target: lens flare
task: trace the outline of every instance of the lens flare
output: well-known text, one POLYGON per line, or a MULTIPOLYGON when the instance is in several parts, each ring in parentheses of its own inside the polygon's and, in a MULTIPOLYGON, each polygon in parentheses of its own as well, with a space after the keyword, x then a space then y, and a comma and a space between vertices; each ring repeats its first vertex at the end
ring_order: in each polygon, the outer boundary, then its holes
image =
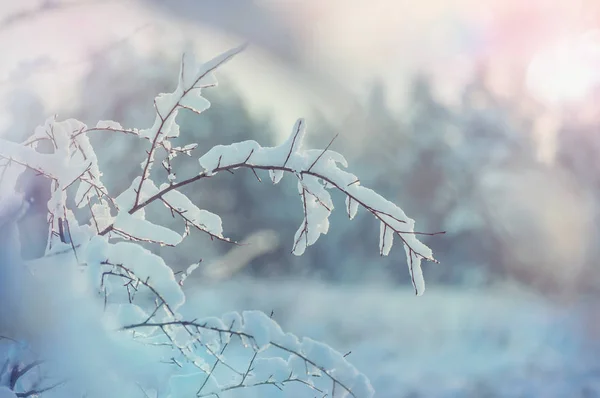
POLYGON ((580 102, 586 100, 592 91, 600 87, 600 30, 572 39, 564 39, 540 51, 534 55, 528 67, 527 76, 527 85, 529 90, 538 100, 551 105, 558 105, 566 103, 580 102))

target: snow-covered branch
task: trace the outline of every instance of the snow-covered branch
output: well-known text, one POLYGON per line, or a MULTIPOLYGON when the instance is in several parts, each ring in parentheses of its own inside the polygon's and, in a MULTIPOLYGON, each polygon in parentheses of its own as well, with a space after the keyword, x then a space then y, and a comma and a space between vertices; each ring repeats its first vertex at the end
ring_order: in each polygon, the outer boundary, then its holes
MULTIPOLYGON (((300 341, 292 334, 284 334, 278 324, 265 314, 259 311, 247 311, 241 315, 237 313, 229 313, 220 318, 210 318, 201 320, 185 321, 153 322, 149 320, 140 323, 124 326, 123 330, 137 330, 145 328, 160 328, 167 334, 172 335, 175 342, 177 332, 185 334, 185 345, 189 347, 197 342, 202 344, 202 337, 207 333, 216 333, 219 337, 219 344, 209 349, 215 360, 203 383, 195 392, 197 396, 205 396, 214 395, 218 392, 261 384, 269 384, 279 388, 292 381, 300 382, 321 393, 325 393, 315 385, 314 378, 325 376, 332 384, 331 391, 335 391, 336 386, 353 397, 367 396, 369 387, 364 376, 358 373, 355 368, 346 361, 344 356, 323 344, 307 338, 300 341), (243 372, 230 369, 239 376, 239 380, 224 386, 219 386, 212 376, 215 366, 224 362, 222 358, 233 337, 237 337, 242 344, 252 346, 253 354, 247 369, 243 372), (262 358, 262 353, 270 347, 274 347, 290 357, 286 360, 280 358, 276 360, 262 358), (311 354, 318 352, 319 359, 315 359, 311 354), (210 388, 206 386, 208 379, 210 388)), ((186 386, 191 394, 196 387, 186 386)))
MULTIPOLYGON (((51 180, 51 196, 48 206, 49 233, 45 256, 28 265, 41 272, 22 277, 35 279, 32 286, 47 283, 64 284, 64 290, 84 294, 85 299, 59 301, 45 290, 40 290, 41 308, 58 308, 82 301, 88 310, 74 309, 68 317, 57 315, 59 333, 51 338, 51 347, 96 345, 89 338, 73 339, 85 325, 108 347, 115 336, 125 336, 131 350, 146 347, 151 357, 164 366, 147 370, 161 376, 137 380, 138 373, 119 350, 115 357, 123 364, 110 375, 124 380, 121 393, 149 395, 152 390, 157 397, 214 396, 247 387, 270 386, 279 389, 293 384, 309 388, 323 396, 371 397, 373 393, 368 380, 351 365, 344 356, 323 344, 283 333, 275 321, 261 312, 230 313, 218 318, 185 320, 180 314, 186 301, 181 285, 200 263, 192 264, 179 280, 162 258, 137 243, 142 242, 176 246, 195 229, 219 241, 234 242, 224 235, 221 217, 201 208, 183 193, 182 188, 225 172, 248 169, 260 180, 258 172, 267 172, 275 185, 287 173, 296 179, 304 218, 293 240, 292 253, 299 256, 329 230, 329 216, 335 207, 329 191, 337 191, 344 197, 347 214, 352 220, 360 207, 370 213, 380 224, 379 250, 381 255, 389 255, 395 237, 404 247, 415 294, 424 294, 424 284, 421 260, 435 261, 430 249, 417 239, 414 223, 398 206, 360 184, 359 177, 345 170, 348 166, 344 156, 330 149, 336 137, 323 149, 303 149, 307 123, 299 119, 286 141, 276 147, 263 147, 253 140, 216 146, 197 159, 197 173, 179 180, 175 160, 178 155, 192 156, 196 143, 179 144, 180 130, 176 120, 179 110, 184 109, 200 114, 211 105, 201 94, 203 88, 217 86, 213 71, 243 50, 243 46, 231 50, 202 65, 197 65, 189 58, 183 57, 177 88, 171 93, 158 95, 154 102, 156 118, 149 129, 125 128, 116 122, 102 121, 91 128, 72 118, 61 122, 52 117, 23 143, 19 144, 0 139, 0 193, 15 191, 18 176, 27 168, 51 180), (111 194, 103 183, 98 160, 88 134, 125 133, 148 147, 140 163, 141 173, 118 195, 111 194), (184 224, 182 232, 146 219, 146 210, 151 203, 161 203, 170 214, 184 224), (90 210, 88 219, 76 218, 72 205, 90 210), (100 323, 88 319, 96 307, 101 308, 100 323), (45 271, 60 263, 62 272, 48 275, 45 271), (67 318, 77 314, 89 320, 80 324, 67 318), (168 380, 168 386, 153 385, 158 380, 168 380), (159 159, 163 167, 154 169, 152 164, 159 159), (246 366, 240 368, 239 359, 246 359, 246 366), (93 297, 87 297, 89 290, 98 293, 93 297)), ((93 374, 74 366, 72 379, 85 380, 93 374)), ((45 397, 53 392, 32 388, 39 395, 45 397)), ((96 391, 107 391, 110 387, 101 382, 96 391)))
MULTIPOLYGON (((164 184, 159 190, 153 189, 146 199, 136 204, 128 212, 132 215, 157 200, 161 200, 168 207, 179 214, 183 212, 197 213, 198 209, 188 200, 179 207, 173 207, 165 197, 174 196, 185 198, 177 189, 203 179, 215 176, 218 172, 235 170, 240 168, 269 171, 273 182, 277 183, 285 171, 297 177, 305 217, 302 225, 295 238, 293 250, 294 254, 301 255, 307 247, 315 243, 320 234, 326 233, 329 227, 328 217, 334 207, 327 188, 334 188, 346 196, 347 210, 350 218, 354 217, 358 206, 368 210, 381 224, 380 251, 381 255, 388 255, 392 246, 394 236, 398 237, 405 247, 411 276, 416 293, 420 295, 424 290, 424 281, 421 269, 421 260, 436 261, 433 257, 431 250, 416 238, 414 228, 414 220, 408 218, 400 208, 373 191, 360 185, 358 178, 353 174, 342 170, 339 166, 347 167, 347 163, 343 156, 330 150, 300 150, 305 132, 305 121, 298 120, 288 140, 278 147, 264 148, 254 141, 247 141, 225 146, 216 146, 198 160, 205 170, 195 176, 172 184, 164 184)), ((114 230, 115 226, 111 224, 101 231, 99 235, 104 235, 114 230)), ((223 239, 220 235, 208 233, 212 236, 223 239)))

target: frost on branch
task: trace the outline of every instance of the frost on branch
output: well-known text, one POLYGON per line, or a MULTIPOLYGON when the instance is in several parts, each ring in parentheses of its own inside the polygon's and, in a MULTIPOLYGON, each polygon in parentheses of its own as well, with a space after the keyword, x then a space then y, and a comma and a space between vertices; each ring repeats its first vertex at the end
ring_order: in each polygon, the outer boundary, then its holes
MULTIPOLYGON (((299 256, 329 230, 329 217, 335 206, 330 192, 337 191, 345 197, 345 209, 351 220, 362 207, 380 223, 379 254, 388 256, 395 238, 403 244, 416 295, 424 293, 421 260, 434 261, 431 250, 417 239, 413 221, 397 206, 360 184, 358 177, 345 170, 348 166, 342 155, 329 149, 333 140, 323 149, 303 149, 306 123, 299 119, 286 141, 275 147, 263 147, 251 140, 213 148, 194 160, 197 173, 179 180, 174 159, 181 154, 192 159, 198 144, 185 142, 176 119, 181 108, 199 114, 210 107, 201 90, 218 85, 212 72, 242 50, 239 46, 200 66, 187 56, 182 59, 177 88, 171 93, 157 95, 154 104, 156 115, 153 125, 148 129, 126 128, 113 121, 101 121, 91 128, 72 118, 61 122, 52 117, 21 145, 0 139, 0 194, 15 192, 19 175, 28 168, 51 180, 51 198, 48 203, 48 238, 45 256, 28 264, 33 272, 24 274, 37 289, 26 298, 38 301, 47 319, 56 318, 43 346, 62 348, 43 352, 61 355, 71 347, 76 352, 90 350, 83 364, 64 364, 70 373, 63 379, 80 381, 51 384, 51 390, 29 390, 41 396, 185 397, 222 396, 247 387, 300 388, 314 396, 370 398, 373 394, 370 384, 342 355, 326 345, 283 332, 276 322, 262 312, 229 313, 217 318, 195 319, 194 310, 186 305, 182 287, 188 275, 201 265, 199 260, 178 277, 162 258, 138 243, 177 246, 194 229, 213 239, 232 242, 224 233, 221 217, 192 202, 181 189, 221 173, 245 168, 255 174, 265 171, 276 185, 286 173, 296 178, 303 220, 293 239, 292 252, 299 256), (120 134, 129 135, 146 147, 146 156, 133 162, 141 165, 140 173, 123 192, 114 195, 104 186, 96 155, 89 140, 89 134, 120 134), (145 218, 150 204, 157 203, 162 212, 179 221, 182 229, 145 218), (100 368, 107 379, 97 380, 100 368), (157 160, 162 167, 153 168, 157 160)), ((34 362, 40 374, 47 370, 42 362, 34 362)), ((33 381, 25 378, 22 385, 32 385, 33 381)), ((0 281, 6 270, 0 267, 0 281)))

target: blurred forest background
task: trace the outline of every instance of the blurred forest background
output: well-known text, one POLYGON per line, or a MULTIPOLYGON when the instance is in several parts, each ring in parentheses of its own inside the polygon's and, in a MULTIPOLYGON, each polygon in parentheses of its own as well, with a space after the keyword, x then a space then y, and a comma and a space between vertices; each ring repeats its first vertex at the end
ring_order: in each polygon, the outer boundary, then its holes
MULTIPOLYGON (((260 184, 250 172, 222 175, 190 188, 188 195, 207 209, 223 216, 225 234, 250 245, 236 247, 199 236, 162 253, 177 271, 202 258, 204 265, 187 288, 206 315, 231 309, 258 308, 270 312, 290 331, 322 339, 341 350, 352 351, 355 365, 371 377, 380 397, 600 397, 600 314, 598 307, 600 296, 600 30, 600 6, 590 2, 448 1, 283 1, 48 1, 1 4, 0 18, 0 135, 20 141, 52 114, 93 124, 98 120, 114 120, 128 127, 147 127, 153 120, 152 98, 174 87, 182 51, 195 51, 203 60, 242 41, 250 41, 249 50, 217 73, 220 86, 203 92, 213 105, 202 115, 182 114, 182 138, 199 144, 196 156, 215 145, 250 139, 265 145, 276 145, 288 134, 296 117, 307 118, 309 144, 322 148, 339 132, 332 148, 345 155, 360 181, 401 206, 423 232, 447 231, 445 235, 423 237, 442 264, 424 264, 428 290, 424 298, 412 298, 404 256, 395 250, 389 257, 377 257, 378 226, 365 211, 349 222, 340 199, 331 219, 330 232, 300 258, 290 254, 294 234, 302 218, 295 184, 285 179, 274 187, 266 177, 260 184)), ((107 135, 94 137, 109 190, 120 193, 137 174, 144 149, 127 137, 107 135)), ((32 242, 46 238, 35 209, 22 225, 32 242)), ((44 204, 44 187, 34 177, 23 188, 44 204)), ((186 172, 197 172, 197 164, 191 161, 186 172)), ((26 256, 40 255, 33 248, 26 256)))

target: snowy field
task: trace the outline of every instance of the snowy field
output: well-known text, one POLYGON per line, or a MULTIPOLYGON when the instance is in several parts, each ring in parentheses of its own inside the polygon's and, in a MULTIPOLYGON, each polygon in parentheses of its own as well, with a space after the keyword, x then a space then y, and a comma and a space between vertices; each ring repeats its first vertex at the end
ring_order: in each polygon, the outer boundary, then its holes
MULTIPOLYGON (((334 286, 312 281, 264 281, 241 279, 211 286, 188 286, 189 307, 197 309, 191 316, 215 315, 232 310, 260 309, 274 317, 286 331, 326 342, 342 353, 350 352, 348 359, 369 377, 379 398, 506 397, 517 398, 540 397, 600 397, 599 334, 594 337, 590 321, 594 314, 583 305, 558 305, 513 287, 472 290, 462 290, 430 285, 424 297, 415 297, 412 289, 351 286, 334 286)), ((289 390, 286 396, 296 396, 289 390)))

